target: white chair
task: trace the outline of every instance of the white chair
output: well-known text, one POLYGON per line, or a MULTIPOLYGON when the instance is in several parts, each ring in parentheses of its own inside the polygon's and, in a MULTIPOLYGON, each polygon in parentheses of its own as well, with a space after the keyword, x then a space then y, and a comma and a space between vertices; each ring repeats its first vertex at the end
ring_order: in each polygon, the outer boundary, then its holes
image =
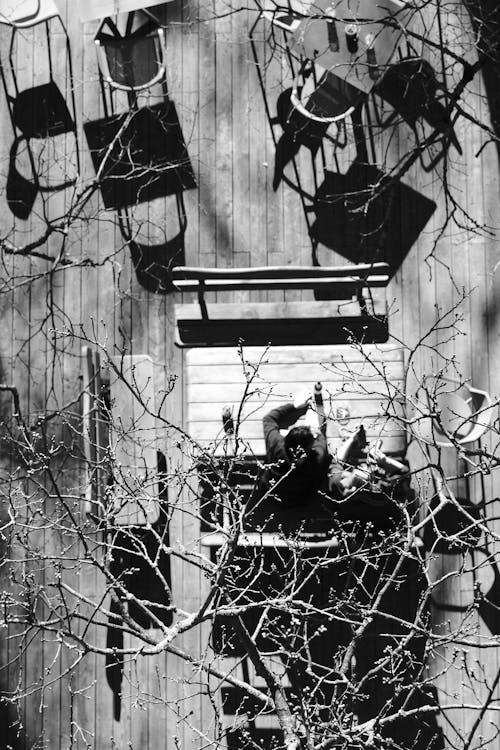
POLYGON ((0 0, 0 22, 18 28, 26 28, 48 20, 54 17, 60 16, 58 9, 53 0, 0 0))
POLYGON ((354 111, 364 95, 345 81, 329 71, 324 71, 318 81, 314 64, 308 61, 301 65, 292 85, 291 101, 292 107, 303 116, 317 123, 331 123, 342 124, 354 111))
POLYGON ((474 388, 468 384, 461 384, 455 381, 440 377, 428 376, 424 380, 423 386, 424 402, 422 406, 423 418, 419 420, 417 430, 418 436, 426 442, 442 447, 470 444, 477 441, 489 429, 493 415, 492 399, 486 391, 474 388), (429 412, 435 412, 436 416, 428 416, 429 412))
POLYGON ((135 93, 152 87, 156 84, 161 83, 165 80, 166 73, 165 58, 165 36, 162 28, 149 22, 142 25, 132 33, 131 25, 133 21, 133 12, 128 17, 126 31, 122 34, 118 27, 111 18, 105 18, 100 25, 95 37, 95 41, 99 70, 105 82, 113 88, 135 93))
POLYGON ((272 24, 287 33, 291 33, 295 32, 307 13, 309 8, 309 3, 298 0, 280 0, 267 0, 263 5, 262 16, 272 24))

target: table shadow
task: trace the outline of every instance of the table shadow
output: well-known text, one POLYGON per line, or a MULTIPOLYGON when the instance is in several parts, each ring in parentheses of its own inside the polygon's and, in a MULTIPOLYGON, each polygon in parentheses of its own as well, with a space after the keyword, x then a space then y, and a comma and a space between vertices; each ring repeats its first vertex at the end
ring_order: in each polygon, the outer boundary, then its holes
POLYGON ((196 182, 174 103, 168 100, 152 106, 85 123, 84 128, 96 174, 101 170, 100 187, 105 207, 118 209, 197 187, 196 182))
POLYGON ((389 263, 391 276, 395 274, 401 265, 435 210, 436 203, 399 180, 394 180, 386 187, 389 178, 375 166, 356 159, 345 175, 328 171, 314 198, 314 209, 315 218, 310 231, 312 239, 355 263, 381 261, 389 263), (377 196, 380 187, 385 189, 377 196))

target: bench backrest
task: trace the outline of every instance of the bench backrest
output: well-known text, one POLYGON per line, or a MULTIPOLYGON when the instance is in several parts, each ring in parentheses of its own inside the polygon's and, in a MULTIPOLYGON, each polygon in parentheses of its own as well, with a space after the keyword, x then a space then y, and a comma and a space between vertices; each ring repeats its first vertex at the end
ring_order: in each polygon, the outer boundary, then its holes
POLYGON ((389 266, 385 263, 373 263, 369 264, 353 264, 341 266, 277 266, 230 268, 205 268, 182 266, 172 269, 172 283, 178 291, 203 293, 211 291, 296 289, 313 289, 331 287, 338 293, 338 299, 349 299, 359 288, 386 286, 389 280, 389 266))

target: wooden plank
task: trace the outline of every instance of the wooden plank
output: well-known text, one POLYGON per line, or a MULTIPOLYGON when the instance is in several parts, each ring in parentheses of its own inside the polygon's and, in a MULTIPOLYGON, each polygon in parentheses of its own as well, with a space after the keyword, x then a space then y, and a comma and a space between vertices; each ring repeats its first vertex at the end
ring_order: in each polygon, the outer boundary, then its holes
MULTIPOLYGON (((199 450, 206 451, 209 456, 231 456, 234 452, 234 447, 223 437, 216 439, 213 435, 212 438, 196 441, 196 445, 199 450)), ((239 442, 238 451, 238 455, 242 456, 246 455, 264 458, 266 454, 264 438, 259 439, 257 438, 246 441, 243 437, 239 442)), ((388 453, 400 453, 404 448, 404 441, 401 436, 389 437, 383 436, 383 450, 388 453)), ((374 439, 379 436, 373 435, 374 439)))
MULTIPOLYGON (((340 381, 347 379, 355 379, 360 382, 380 381, 380 374, 368 363, 362 362, 340 364, 330 367, 306 363, 296 367, 268 364, 263 363, 258 369, 257 382, 280 383, 301 381, 313 384, 319 380, 340 381)), ((242 366, 234 365, 224 365, 222 373, 220 365, 205 365, 202 371, 192 367, 189 375, 190 383, 222 384, 240 382, 243 376, 242 366)), ((400 363, 394 362, 384 363, 384 373, 389 383, 394 379, 402 380, 402 368, 400 363)))
MULTIPOLYGON (((267 290, 312 289, 330 288, 337 299, 349 299, 353 297, 357 288, 366 286, 371 287, 385 287, 388 282, 388 276, 370 276, 365 280, 358 279, 354 276, 339 278, 333 276, 319 279, 306 277, 286 280, 278 279, 247 279, 243 280, 223 279, 208 279, 203 283, 203 293, 263 289, 267 290)), ((174 285, 177 290, 183 292, 197 292, 200 288, 200 282, 193 280, 182 280, 174 280, 174 285)))
MULTIPOLYGON (((316 301, 311 299, 304 302, 284 302, 280 303, 248 302, 207 304, 207 312, 209 320, 228 319, 247 319, 251 318, 260 319, 309 317, 314 318, 324 318, 334 316, 354 316, 360 314, 359 302, 339 301, 316 301)), ((184 319, 191 320, 199 320, 203 317, 199 304, 178 304, 175 311, 177 322, 184 319)))
MULTIPOLYGON (((362 399, 358 399, 353 396, 347 400, 334 400, 330 407, 328 401, 326 389, 323 388, 325 407, 325 417, 331 421, 335 421, 338 414, 342 422, 348 423, 353 420, 378 416, 386 411, 403 413, 403 406, 396 402, 392 404, 384 403, 382 398, 374 400, 373 397, 367 396, 362 399)), ((222 409, 227 405, 232 405, 229 400, 215 402, 211 401, 202 404, 189 402, 187 411, 189 423, 195 421, 200 422, 207 421, 216 422, 221 420, 222 409)), ((268 401, 256 398, 245 400, 241 410, 241 421, 247 421, 261 418, 263 414, 290 401, 286 396, 276 401, 272 396, 268 401)), ((235 417, 239 410, 240 405, 236 402, 233 406, 235 417)))
MULTIPOLYGON (((240 547, 268 547, 278 549, 282 549, 286 548, 291 550, 306 549, 325 549, 338 548, 340 541, 335 537, 318 541, 296 540, 286 539, 283 535, 263 532, 245 532, 238 537, 237 545, 240 547)), ((201 537, 201 545, 211 547, 220 547, 229 540, 226 534, 214 532, 201 537)))
MULTIPOLYGON (((256 363, 262 359, 264 363, 271 362, 275 364, 300 364, 308 362, 326 363, 361 362, 371 361, 375 363, 393 361, 403 362, 403 352, 401 347, 393 344, 380 344, 382 345, 361 347, 347 345, 303 346, 299 348, 295 347, 249 347, 243 348, 244 360, 256 363)), ((237 364, 242 362, 238 348, 219 348, 201 349, 186 350, 185 354, 187 367, 192 366, 198 367, 207 364, 237 364)))
MULTIPOLYGON (((363 416, 356 419, 352 419, 349 425, 352 430, 361 423, 365 426, 368 438, 372 439, 395 436, 404 438, 406 433, 399 423, 386 417, 375 418, 363 416)), ((219 440, 225 436, 221 420, 211 421, 190 421, 189 428, 191 437, 196 441, 219 440)), ((245 440, 253 440, 260 439, 263 434, 262 420, 255 418, 242 421, 239 427, 239 436, 245 440)), ((328 438, 337 438, 339 434, 339 426, 336 422, 327 423, 327 432, 328 438)))
MULTIPOLYGON (((213 403, 222 404, 222 396, 225 404, 239 405, 243 399, 250 405, 256 405, 267 406, 268 402, 276 400, 285 401, 293 401, 296 394, 311 386, 310 380, 301 382, 297 381, 280 384, 269 384, 258 382, 251 385, 246 391, 246 385, 239 383, 225 384, 223 390, 216 388, 208 388, 203 384, 194 384, 189 387, 189 404, 203 412, 203 405, 213 403)), ((388 384, 384 381, 370 381, 369 387, 361 387, 354 382, 343 383, 341 388, 330 381, 322 379, 325 396, 331 403, 332 409, 343 408, 353 398, 356 402, 366 399, 394 399, 396 403, 403 395, 401 385, 396 382, 388 384)))
POLYGON ((172 272, 172 278, 176 283, 184 279, 197 280, 233 280, 240 281, 244 279, 249 279, 253 280, 262 279, 266 281, 273 279, 281 280, 307 277, 320 279, 324 277, 335 277, 341 279, 347 276, 354 276, 362 279, 379 276, 386 278, 390 267, 385 263, 374 263, 372 264, 350 264, 339 266, 316 266, 300 265, 224 268, 202 268, 182 266, 176 267, 172 272))
POLYGON ((147 8, 165 3, 171 2, 173 0, 77 0, 76 4, 78 13, 82 22, 86 22, 97 19, 101 19, 107 16, 111 16, 117 13, 129 12, 143 8, 147 8))

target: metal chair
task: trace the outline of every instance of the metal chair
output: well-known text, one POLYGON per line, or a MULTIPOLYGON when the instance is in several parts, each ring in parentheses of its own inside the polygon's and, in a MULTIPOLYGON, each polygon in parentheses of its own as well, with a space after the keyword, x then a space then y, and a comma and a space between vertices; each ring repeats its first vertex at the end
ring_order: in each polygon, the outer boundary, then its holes
POLYGON ((489 428, 493 414, 491 397, 486 391, 474 388, 468 384, 463 384, 445 378, 429 376, 424 379, 423 388, 424 402, 423 409, 424 417, 418 423, 418 436, 425 441, 441 447, 445 447, 469 444, 478 441, 489 428), (429 411, 434 416, 426 416, 429 411))
POLYGON ((52 0, 0 0, 0 23, 11 25, 20 28, 25 28, 49 19, 55 16, 59 15, 57 8, 52 0))
POLYGON ((363 93, 329 71, 324 71, 318 81, 316 77, 316 66, 309 61, 305 61, 300 67, 293 83, 291 97, 291 102, 295 110, 305 117, 315 122, 341 125, 354 111, 356 107, 364 97, 363 93))
POLYGON ((7 200, 12 211, 18 218, 27 219, 38 192, 50 192, 60 190, 75 184, 80 168, 78 145, 76 138, 76 112, 70 44, 65 26, 53 0, 0 0, 0 23, 12 28, 7 65, 0 61, 0 73, 8 105, 14 136, 14 142, 11 148, 7 189, 7 200), (49 82, 22 90, 18 83, 17 66, 14 46, 18 31, 33 27, 41 23, 45 23, 49 69, 49 82), (73 131, 75 136, 76 176, 56 181, 43 183, 30 143, 34 139, 45 139, 73 131), (66 39, 66 50, 71 96, 71 112, 53 77, 53 60, 49 22, 55 18, 62 28, 66 39), (16 164, 21 141, 26 142, 31 174, 29 179, 19 174, 16 164))
POLYGON ((428 172, 433 169, 446 152, 450 144, 453 144, 458 153, 463 154, 453 127, 458 115, 457 113, 452 119, 448 110, 449 96, 446 87, 438 82, 435 71, 427 60, 417 56, 410 56, 389 67, 374 89, 374 93, 392 106, 393 110, 386 118, 381 117, 378 106, 374 100, 374 108, 377 124, 383 128, 395 121, 398 116, 408 124, 413 131, 420 151, 420 161, 423 169, 428 172), (422 139, 418 131, 420 120, 426 121, 438 136, 441 147, 428 163, 424 158, 424 149, 420 147, 422 139))
POLYGON ((110 88, 127 92, 130 106, 135 106, 138 92, 147 90, 158 84, 162 84, 162 93, 165 98, 168 94, 166 87, 165 38, 163 29, 151 19, 134 29, 136 13, 132 12, 127 15, 125 29, 122 34, 115 22, 109 17, 105 18, 100 25, 95 37, 95 41, 101 84, 106 83, 110 88))

